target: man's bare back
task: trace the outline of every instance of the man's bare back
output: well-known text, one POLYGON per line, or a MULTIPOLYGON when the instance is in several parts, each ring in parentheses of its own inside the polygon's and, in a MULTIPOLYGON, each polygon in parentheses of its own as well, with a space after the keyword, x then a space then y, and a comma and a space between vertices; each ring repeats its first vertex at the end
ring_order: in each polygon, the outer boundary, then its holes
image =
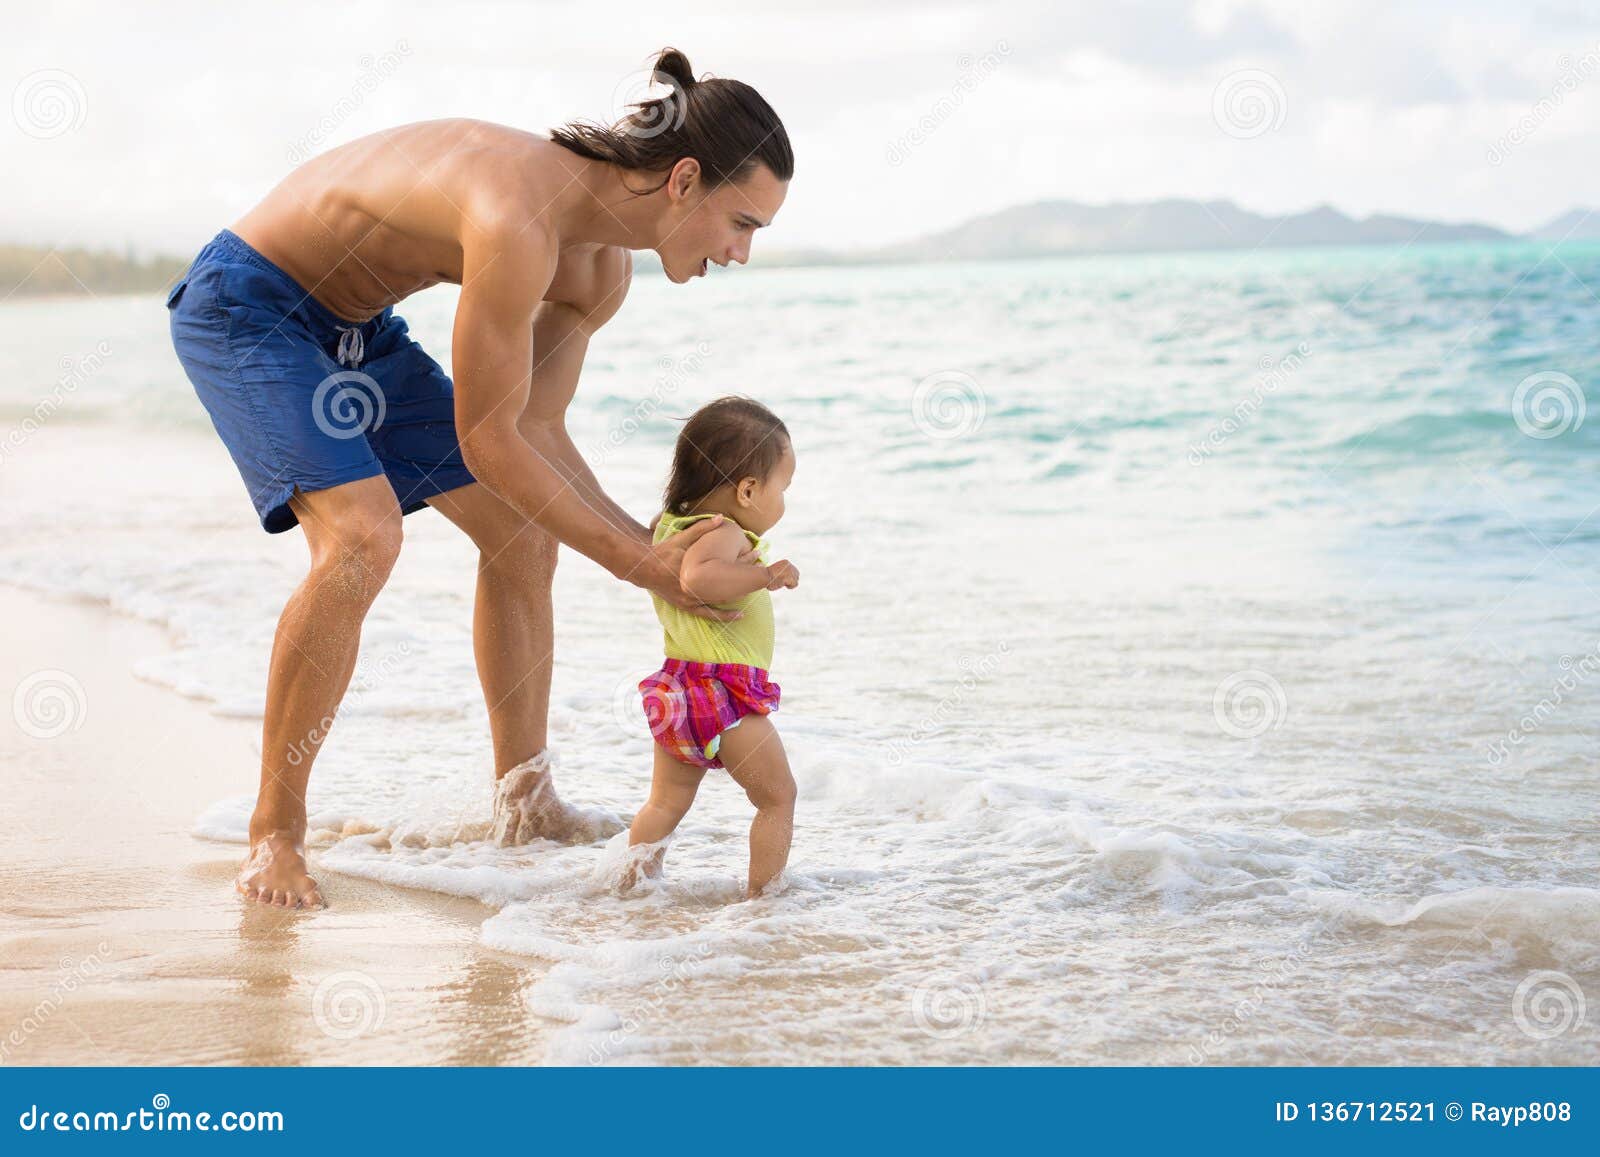
MULTIPOLYGON (((336 315, 353 323, 365 321, 419 291, 441 283, 462 284, 465 234, 504 228, 509 216, 530 230, 541 225, 541 215, 576 178, 573 154, 543 136, 466 118, 412 123, 364 137, 314 158, 295 170, 232 227, 234 232, 293 277, 336 315)), ((560 247, 556 269, 543 299, 583 306, 613 290, 629 259, 622 247, 580 243, 560 247)))

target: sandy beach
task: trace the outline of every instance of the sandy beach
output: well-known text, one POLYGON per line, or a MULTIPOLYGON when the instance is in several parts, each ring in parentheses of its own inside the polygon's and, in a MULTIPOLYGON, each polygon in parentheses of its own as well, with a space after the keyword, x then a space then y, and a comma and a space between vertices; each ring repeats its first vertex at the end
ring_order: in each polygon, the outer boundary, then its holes
POLYGON ((333 907, 310 916, 244 905, 230 888, 240 849, 189 835, 198 801, 249 789, 255 774, 254 724, 225 719, 131 674, 135 662, 168 646, 160 630, 85 602, 51 598, 0 587, 0 616, 8 625, 0 673, 8 693, 42 672, 69 672, 79 685, 54 699, 63 712, 51 713, 35 699, 34 721, 29 735, 13 716, 0 731, 0 752, 9 798, 0 816, 0 1061, 6 1064, 501 1064, 537 1059, 546 1027, 523 1008, 521 993, 534 963, 482 947, 477 936, 489 909, 478 904, 341 876, 332 881, 333 907))

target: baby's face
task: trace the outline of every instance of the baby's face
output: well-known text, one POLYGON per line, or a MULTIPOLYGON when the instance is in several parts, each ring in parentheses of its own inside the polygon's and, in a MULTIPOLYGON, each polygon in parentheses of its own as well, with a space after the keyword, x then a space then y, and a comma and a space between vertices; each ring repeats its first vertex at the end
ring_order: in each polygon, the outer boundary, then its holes
POLYGON ((784 493, 792 480, 796 466, 796 459, 792 446, 786 445, 782 456, 766 480, 752 480, 747 493, 744 484, 740 488, 740 521, 745 527, 758 535, 763 535, 782 518, 785 508, 784 493))

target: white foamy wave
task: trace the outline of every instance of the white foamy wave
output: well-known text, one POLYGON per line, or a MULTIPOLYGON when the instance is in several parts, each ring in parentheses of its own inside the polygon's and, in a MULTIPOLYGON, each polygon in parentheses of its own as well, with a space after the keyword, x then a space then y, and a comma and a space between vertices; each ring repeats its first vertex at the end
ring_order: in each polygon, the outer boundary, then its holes
POLYGON ((598 938, 580 944, 549 935, 537 907, 527 904, 510 906, 486 923, 482 934, 487 945, 555 963, 523 996, 528 1009, 558 1025, 545 1059, 548 1064, 634 1063, 660 1048, 660 1025, 649 1022, 665 1019, 674 1000, 689 986, 736 983, 754 971, 772 940, 757 931, 712 926, 695 933, 657 938, 598 938))
MULTIPOLYGON (((248 844, 249 820, 256 801, 251 796, 240 796, 219 801, 204 810, 191 825, 190 832, 194 837, 216 842, 248 844)), ((330 847, 341 840, 385 834, 387 825, 341 811, 314 809, 309 812, 306 841, 309 847, 330 847)))
POLYGON ((1577 887, 1534 888, 1526 887, 1474 887, 1452 892, 1430 894, 1416 900, 1377 900, 1340 891, 1309 891, 1304 894, 1312 906, 1345 925, 1369 924, 1501 939, 1519 951, 1549 953, 1574 971, 1600 969, 1600 890, 1577 887))

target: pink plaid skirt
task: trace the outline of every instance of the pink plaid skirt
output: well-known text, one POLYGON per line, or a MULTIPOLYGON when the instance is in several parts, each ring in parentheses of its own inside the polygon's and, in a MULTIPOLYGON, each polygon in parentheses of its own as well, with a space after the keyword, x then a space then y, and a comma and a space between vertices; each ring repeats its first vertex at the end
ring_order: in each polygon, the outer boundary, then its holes
POLYGON ((695 662, 668 658, 662 668, 638 683, 653 740, 682 762, 706 769, 725 766, 716 755, 720 734, 748 714, 768 714, 778 708, 781 688, 768 680, 766 670, 743 664, 695 662))

